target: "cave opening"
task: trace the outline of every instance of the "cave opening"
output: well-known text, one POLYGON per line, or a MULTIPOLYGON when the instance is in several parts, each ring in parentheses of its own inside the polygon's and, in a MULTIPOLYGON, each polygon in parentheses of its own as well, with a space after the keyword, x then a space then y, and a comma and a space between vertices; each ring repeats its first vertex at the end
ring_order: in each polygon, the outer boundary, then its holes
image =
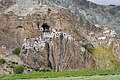
POLYGON ((24 28, 21 26, 17 26, 17 28, 24 28))
POLYGON ((49 30, 50 26, 46 23, 42 23, 44 24, 41 26, 43 28, 43 32, 49 32, 49 30))

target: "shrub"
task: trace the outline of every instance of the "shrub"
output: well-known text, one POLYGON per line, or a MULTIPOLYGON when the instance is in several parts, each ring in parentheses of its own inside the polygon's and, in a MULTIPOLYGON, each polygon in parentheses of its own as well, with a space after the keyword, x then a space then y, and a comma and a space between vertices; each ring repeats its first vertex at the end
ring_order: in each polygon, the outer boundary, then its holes
POLYGON ((41 72, 50 72, 53 71, 49 68, 42 68, 38 71, 41 72))
POLYGON ((32 70, 39 71, 39 68, 37 67, 36 68, 32 68, 34 69, 32 70))
POLYGON ((53 71, 49 68, 41 68, 37 67, 27 66, 28 69, 31 69, 35 71, 42 72, 50 72, 53 71))
POLYGON ((20 53, 20 48, 16 48, 12 51, 12 55, 13 54, 19 55, 20 53))
POLYGON ((116 61, 118 60, 114 61, 113 66, 114 70, 120 70, 120 61, 116 61))
POLYGON ((94 49, 93 45, 91 44, 85 44, 87 45, 82 45, 89 53, 93 53, 94 49))
POLYGON ((18 65, 20 66, 14 66, 13 69, 14 73, 17 74, 22 74, 24 71, 24 66, 22 65, 18 65))
POLYGON ((4 64, 5 63, 5 59, 0 59, 0 65, 4 64))
POLYGON ((13 68, 15 67, 12 65, 8 67, 13 68))

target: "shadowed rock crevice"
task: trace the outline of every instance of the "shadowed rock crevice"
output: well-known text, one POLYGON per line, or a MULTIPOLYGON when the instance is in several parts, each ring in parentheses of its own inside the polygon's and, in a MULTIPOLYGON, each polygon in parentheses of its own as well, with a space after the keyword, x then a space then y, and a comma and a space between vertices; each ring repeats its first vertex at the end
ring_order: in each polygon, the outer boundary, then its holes
MULTIPOLYGON (((51 69, 53 69, 52 64, 50 60, 50 48, 49 43, 46 43, 45 48, 46 48, 47 58, 47 67, 51 69)), ((54 60, 54 59, 53 58, 53 60, 54 60)))

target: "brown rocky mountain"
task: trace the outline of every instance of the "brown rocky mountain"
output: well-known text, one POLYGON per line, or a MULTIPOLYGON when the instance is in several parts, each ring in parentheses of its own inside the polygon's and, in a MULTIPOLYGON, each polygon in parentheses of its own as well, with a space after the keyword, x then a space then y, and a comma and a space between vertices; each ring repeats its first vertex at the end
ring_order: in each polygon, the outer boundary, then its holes
MULTIPOLYGON (((77 15, 66 9, 47 7, 46 5, 41 7, 40 13, 34 13, 38 11, 36 10, 32 10, 34 11, 30 14, 24 17, 20 24, 19 18, 20 20, 21 18, 11 12, 7 14, 1 14, 1 25, 4 27, 1 27, 1 35, 2 39, 0 43, 5 45, 7 49, 12 49, 17 47, 17 46, 21 47, 23 43, 24 50, 23 48, 21 55, 21 59, 25 61, 28 64, 38 67, 48 67, 51 62, 52 69, 53 68, 58 68, 60 65, 60 70, 69 69, 74 69, 81 68, 86 65, 84 65, 83 56, 85 56, 80 50, 81 46, 82 48, 82 43, 78 42, 81 41, 85 41, 85 44, 87 44, 87 39, 85 39, 81 32, 83 32, 80 30, 88 30, 88 29, 93 31, 92 28, 95 29, 95 33, 97 30, 97 32, 100 30, 93 25, 90 26, 90 23, 78 15, 77 15), (40 31, 42 27, 41 28, 42 24, 44 28, 47 24, 50 29, 50 32, 44 32, 40 31), (42 7, 45 10, 43 11, 42 12, 42 7), (39 43, 35 45, 35 43, 37 42, 39 43), (78 26, 82 25, 81 26, 81 27, 78 26), (79 65, 75 65, 75 64, 77 64, 79 65), (48 23, 46 24, 43 23, 48 23), (28 47, 27 45, 28 43, 28 47), (37 52, 36 50, 37 48, 37 52)), ((89 61, 86 62, 91 66, 85 66, 92 69, 92 58, 89 63, 89 61)), ((86 55, 87 56, 90 58, 89 52, 87 52, 86 55)))
MULTIPOLYGON (((6 57, 6 55, 10 55, 12 50, 18 47, 22 48, 21 49, 21 52, 19 56, 24 63, 25 64, 33 67, 42 68, 48 68, 48 67, 57 71, 69 70, 74 69, 84 69, 82 68, 89 69, 104 69, 102 68, 98 68, 94 66, 96 61, 96 57, 93 54, 95 48, 101 46, 99 45, 104 44, 111 49, 112 53, 113 55, 117 55, 117 59, 119 60, 120 56, 120 39, 116 37, 118 36, 117 35, 115 31, 105 27, 101 27, 101 25, 96 25, 90 22, 84 17, 77 14, 70 10, 60 6, 54 5, 49 5, 43 4, 39 3, 41 4, 34 5, 28 8, 30 10, 25 10, 28 6, 23 7, 25 6, 20 7, 20 5, 16 4, 9 9, 8 9, 3 13, 0 14, 0 53, 2 58, 6 57), (28 11, 26 12, 23 11, 28 11)), ((106 69, 113 69, 108 67, 107 67, 106 69)), ((18 63, 19 65, 19 60, 18 63)))

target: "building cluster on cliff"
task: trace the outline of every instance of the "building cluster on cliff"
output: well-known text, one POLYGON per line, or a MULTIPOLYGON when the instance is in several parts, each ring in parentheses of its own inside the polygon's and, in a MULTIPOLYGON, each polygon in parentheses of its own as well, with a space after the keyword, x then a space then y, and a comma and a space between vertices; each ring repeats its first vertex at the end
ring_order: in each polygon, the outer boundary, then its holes
POLYGON ((33 48, 37 50, 38 50, 38 48, 44 49, 46 41, 47 43, 48 41, 48 43, 57 38, 60 39, 60 38, 65 39, 70 41, 74 41, 75 39, 70 35, 60 30, 52 28, 49 28, 51 27, 46 24, 48 23, 45 23, 41 26, 39 26, 39 30, 43 33, 38 37, 34 38, 26 38, 25 37, 24 42, 22 46, 23 49, 28 49, 33 48))

